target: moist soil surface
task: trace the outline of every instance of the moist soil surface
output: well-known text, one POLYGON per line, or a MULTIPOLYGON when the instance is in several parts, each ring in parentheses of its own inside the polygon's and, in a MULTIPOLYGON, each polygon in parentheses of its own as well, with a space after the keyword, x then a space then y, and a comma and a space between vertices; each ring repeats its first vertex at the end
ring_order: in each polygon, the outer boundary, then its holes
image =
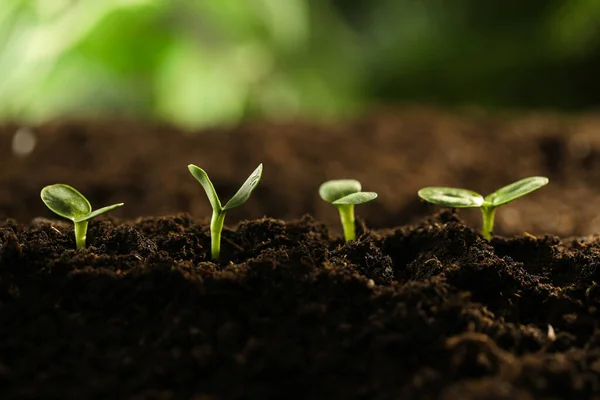
POLYGON ((600 270, 600 221, 595 213, 600 202, 600 142, 593 133, 600 128, 600 116, 502 115, 420 109, 385 111, 339 125, 257 123, 191 135, 170 127, 125 122, 58 122, 28 129, 38 140, 32 152, 18 156, 13 149, 17 123, 0 128, 0 399, 477 399, 598 398, 600 394, 600 270), (426 185, 462 186, 485 193, 530 174, 549 176, 550 185, 497 211, 497 235, 489 242, 480 237, 477 211, 440 210, 419 202, 415 190, 426 185), (187 163, 205 167, 222 197, 231 196, 260 161, 265 165, 263 179, 248 203, 227 215, 220 262, 210 261, 209 207, 201 186, 187 173, 187 163), (52 216, 38 198, 41 186, 58 182, 74 185, 98 207, 124 200, 125 206, 90 223, 87 249, 75 251, 72 223, 52 216), (356 207, 358 240, 345 244, 340 237, 336 210, 315 195, 320 182, 335 178, 356 178, 381 196, 374 202, 356 207))

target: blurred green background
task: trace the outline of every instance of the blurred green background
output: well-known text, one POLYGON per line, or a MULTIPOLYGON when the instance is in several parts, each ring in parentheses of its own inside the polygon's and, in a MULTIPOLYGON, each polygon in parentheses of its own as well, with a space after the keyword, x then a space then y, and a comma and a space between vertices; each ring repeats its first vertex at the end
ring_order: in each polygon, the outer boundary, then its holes
POLYGON ((64 116, 122 116, 167 121, 190 127, 236 123, 245 118, 328 118, 359 113, 367 106, 385 103, 414 102, 447 105, 474 105, 502 109, 543 108, 578 110, 600 105, 600 0, 505 0, 495 3, 478 0, 33 0, 0 0, 0 120, 20 120, 34 123, 64 116))

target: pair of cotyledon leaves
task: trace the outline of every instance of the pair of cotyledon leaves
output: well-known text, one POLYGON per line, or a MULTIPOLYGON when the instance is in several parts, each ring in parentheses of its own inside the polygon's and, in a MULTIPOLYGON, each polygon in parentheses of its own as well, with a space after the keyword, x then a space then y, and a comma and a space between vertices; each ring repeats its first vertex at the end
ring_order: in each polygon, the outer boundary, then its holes
POLYGON ((377 197, 377 193, 373 192, 361 192, 362 187, 359 181, 352 179, 341 179, 339 180, 333 180, 323 183, 319 188, 319 194, 322 199, 334 205, 355 205, 365 203, 374 199, 377 197))
POLYGON ((93 211, 90 203, 81 193, 69 185, 61 184, 54 184, 43 188, 41 192, 41 197, 43 201, 49 209, 58 215, 71 220, 76 223, 87 221, 123 205, 125 203, 120 203, 104 207, 97 210, 93 211))
POLYGON ((517 181, 504 187, 485 197, 476 192, 464 189, 445 187, 430 187, 424 188, 418 191, 419 196, 430 203, 443 206, 457 208, 464 208, 481 207, 494 208, 510 202, 534 191, 547 184, 549 179, 545 177, 535 176, 517 181))
POLYGON ((258 184, 262 175, 263 167, 262 162, 251 174, 232 198, 223 206, 210 179, 204 170, 192 164, 188 165, 188 168, 193 177, 197 179, 204 189, 206 193, 213 210, 220 213, 228 211, 245 203, 249 198, 252 192, 258 184))

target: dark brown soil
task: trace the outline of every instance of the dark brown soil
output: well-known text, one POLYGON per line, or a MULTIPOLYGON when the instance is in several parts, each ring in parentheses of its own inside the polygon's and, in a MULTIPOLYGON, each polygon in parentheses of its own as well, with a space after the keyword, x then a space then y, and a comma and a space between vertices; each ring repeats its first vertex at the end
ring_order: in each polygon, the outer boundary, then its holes
POLYGON ((595 213, 600 200, 600 142, 593 133, 600 125, 600 117, 519 117, 461 116, 425 110, 408 110, 381 114, 339 127, 260 124, 197 136, 183 136, 171 128, 142 126, 130 123, 58 123, 36 128, 39 143, 31 155, 19 158, 11 153, 11 138, 17 126, 0 127, 0 216, 13 218, 0 223, 0 399, 527 399, 548 398, 583 399, 600 397, 600 237, 591 234, 600 223, 595 213), (478 235, 477 212, 438 211, 417 201, 415 191, 423 185, 459 185, 486 192, 527 175, 548 175, 551 185, 498 211, 498 231, 504 235, 487 242, 478 235), (230 195, 260 161, 265 164, 264 178, 248 204, 230 213, 224 234, 222 261, 209 261, 208 204, 198 183, 186 171, 187 162, 205 167, 224 196, 230 195), (99 206, 125 200, 126 206, 90 224, 87 250, 75 251, 71 223, 53 218, 38 198, 41 186, 58 182, 73 184, 99 206), (319 200, 315 190, 323 179, 354 177, 381 194, 379 200, 358 208, 360 240, 344 245, 339 236, 335 210, 319 200))

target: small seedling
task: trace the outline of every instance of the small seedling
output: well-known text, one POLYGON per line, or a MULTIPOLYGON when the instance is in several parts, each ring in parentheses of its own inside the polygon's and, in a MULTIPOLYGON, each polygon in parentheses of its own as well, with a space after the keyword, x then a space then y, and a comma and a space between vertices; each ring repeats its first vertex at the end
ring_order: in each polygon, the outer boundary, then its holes
POLYGON ((482 234, 487 240, 491 239, 494 223, 495 212, 498 207, 530 193, 544 186, 549 182, 548 178, 536 176, 523 179, 506 186, 485 197, 475 192, 466 189, 442 187, 427 187, 419 190, 418 195, 424 200, 433 204, 449 207, 458 208, 480 208, 483 222, 482 227, 482 234))
POLYGON ((41 199, 50 210, 62 217, 72 220, 74 223, 74 228, 76 244, 76 249, 82 249, 86 247, 86 238, 89 220, 123 205, 125 203, 120 203, 98 209, 99 210, 93 211, 90 203, 81 193, 72 187, 65 184, 55 184, 44 187, 41 191, 41 199))
POLYGON ((258 184, 262 175, 263 166, 260 164, 247 179, 234 196, 223 206, 222 205, 212 183, 204 170, 190 163, 188 167, 191 174, 200 182, 206 193, 213 210, 210 226, 211 242, 211 255, 213 260, 218 260, 220 255, 220 250, 221 236, 226 212, 243 204, 248 200, 252 192, 258 184))
POLYGON ((332 180, 322 183, 319 189, 319 195, 323 200, 336 206, 339 212, 346 242, 350 241, 355 239, 355 225, 354 206, 360 204, 373 200, 377 197, 377 193, 373 192, 361 192, 361 185, 359 181, 352 179, 343 179, 339 180, 332 180))

